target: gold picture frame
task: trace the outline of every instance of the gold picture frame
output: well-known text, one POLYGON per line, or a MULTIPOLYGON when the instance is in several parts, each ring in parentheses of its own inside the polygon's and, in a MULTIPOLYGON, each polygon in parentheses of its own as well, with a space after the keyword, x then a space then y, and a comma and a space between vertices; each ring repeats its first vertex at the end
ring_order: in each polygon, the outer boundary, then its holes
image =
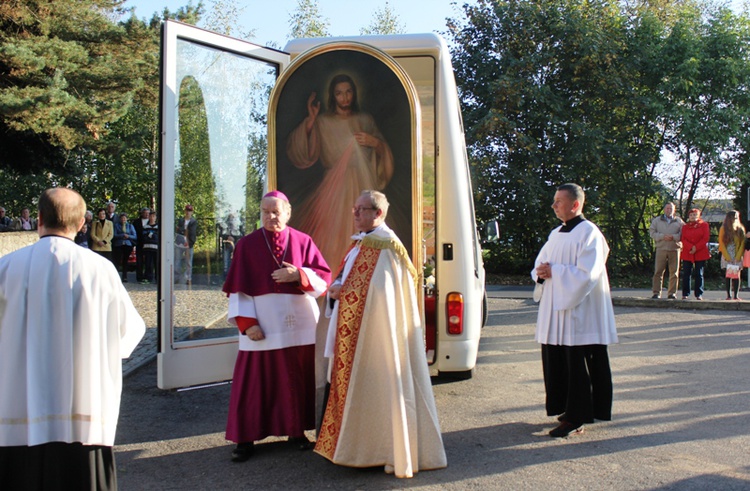
MULTIPOLYGON (((301 164, 293 162, 289 155, 288 147, 292 132, 303 124, 308 114, 308 99, 315 93, 313 104, 318 105, 321 114, 329 109, 329 94, 333 88, 331 82, 343 74, 355 86, 359 112, 372 120, 380 136, 388 145, 393 156, 393 176, 370 187, 385 192, 390 204, 387 222, 403 242, 419 271, 422 261, 422 168, 420 109, 417 92, 409 77, 397 61, 379 49, 362 43, 337 41, 319 45, 299 55, 280 76, 270 96, 268 119, 268 190, 278 189, 288 195, 293 208, 291 226, 311 235, 317 245, 335 236, 338 242, 348 242, 353 228, 351 212, 353 190, 346 187, 358 186, 358 182, 342 177, 337 181, 329 174, 337 165, 330 162, 312 161, 301 164), (317 200, 326 200, 328 212, 311 211, 317 200), (322 226, 311 225, 309 231, 304 224, 313 222, 307 215, 319 214, 316 223, 333 221, 322 226)), ((332 268, 336 268, 343 257, 326 257, 332 268)), ((340 251, 341 245, 329 249, 340 251)), ((332 252, 328 256, 340 256, 332 252)))

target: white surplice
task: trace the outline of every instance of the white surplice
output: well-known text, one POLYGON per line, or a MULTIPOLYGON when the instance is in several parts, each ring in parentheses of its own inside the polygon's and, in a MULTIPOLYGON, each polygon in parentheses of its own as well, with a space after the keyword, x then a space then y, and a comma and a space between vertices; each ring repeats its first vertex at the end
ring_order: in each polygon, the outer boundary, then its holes
MULTIPOLYGON (((411 477, 419 471, 446 467, 447 463, 425 353, 424 339, 415 289, 415 279, 403 256, 396 253, 393 249, 385 247, 381 250, 369 284, 345 404, 345 408, 332 458, 315 447, 317 451, 337 464, 356 467, 385 466, 386 472, 394 472, 397 477, 411 477)), ((329 328, 329 342, 326 348, 327 356, 332 356, 335 348, 332 344, 336 336, 339 301, 335 303, 329 328)), ((371 233, 372 237, 385 241, 400 241, 384 223, 371 233)), ((348 254, 341 281, 345 283, 360 251, 358 245, 348 254)))
POLYGON ((551 263, 551 278, 545 280, 539 309, 535 340, 542 344, 571 346, 594 345, 610 345, 618 341, 606 265, 609 248, 604 237, 598 227, 585 219, 568 232, 560 232, 561 227, 554 229, 537 257, 531 274, 533 281, 537 280, 536 267, 543 263, 551 263))
POLYGON ((227 317, 230 324, 236 325, 236 317, 255 318, 263 330, 265 339, 257 341, 250 340, 246 335, 239 333, 239 351, 266 351, 296 346, 314 345, 316 340, 316 329, 320 311, 316 299, 327 291, 327 283, 310 268, 301 268, 305 273, 313 289, 301 295, 287 294, 269 294, 250 296, 241 292, 229 294, 229 305, 227 317))
POLYGON ((111 261, 65 238, 48 235, 32 245, 0 258, 0 338, 0 446, 30 446, 50 442, 78 442, 88 445, 113 446, 119 410, 122 385, 122 359, 130 356, 145 332, 145 324, 133 305, 111 261))

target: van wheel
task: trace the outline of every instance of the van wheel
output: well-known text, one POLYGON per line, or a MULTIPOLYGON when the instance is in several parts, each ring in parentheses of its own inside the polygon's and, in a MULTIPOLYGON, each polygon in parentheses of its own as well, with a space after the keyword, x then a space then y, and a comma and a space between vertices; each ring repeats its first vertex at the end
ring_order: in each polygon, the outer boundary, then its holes
POLYGON ((486 325, 488 318, 488 302, 486 290, 485 290, 483 295, 482 308, 482 328, 486 325))
POLYGON ((446 382, 468 380, 472 378, 474 374, 474 368, 469 370, 461 371, 438 371, 438 378, 446 382))

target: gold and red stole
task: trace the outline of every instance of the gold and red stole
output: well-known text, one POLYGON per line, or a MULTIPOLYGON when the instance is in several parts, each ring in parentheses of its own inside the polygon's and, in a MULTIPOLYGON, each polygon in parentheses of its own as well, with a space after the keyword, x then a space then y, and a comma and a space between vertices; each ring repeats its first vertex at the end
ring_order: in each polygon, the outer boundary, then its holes
POLYGON ((398 256, 404 259, 407 268, 414 274, 416 273, 405 249, 398 239, 368 235, 362 240, 358 255, 340 291, 335 343, 331 373, 331 386, 323 420, 316 444, 315 452, 333 461, 344 416, 345 408, 362 320, 371 280, 382 250, 391 249, 398 256))

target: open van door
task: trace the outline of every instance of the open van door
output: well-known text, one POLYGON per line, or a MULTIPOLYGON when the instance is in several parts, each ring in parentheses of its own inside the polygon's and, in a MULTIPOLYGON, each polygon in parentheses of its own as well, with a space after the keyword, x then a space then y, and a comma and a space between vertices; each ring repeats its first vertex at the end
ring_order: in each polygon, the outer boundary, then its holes
POLYGON ((158 297, 159 319, 158 386, 163 389, 203 384, 231 379, 237 352, 237 330, 226 322, 227 296, 222 292, 228 236, 235 240, 258 227, 260 199, 266 187, 268 152, 267 112, 270 94, 278 76, 289 62, 288 54, 172 21, 163 24, 161 63, 161 100, 160 251, 160 267, 158 297), (190 231, 176 229, 189 203, 197 223, 197 247, 191 247, 190 231))

